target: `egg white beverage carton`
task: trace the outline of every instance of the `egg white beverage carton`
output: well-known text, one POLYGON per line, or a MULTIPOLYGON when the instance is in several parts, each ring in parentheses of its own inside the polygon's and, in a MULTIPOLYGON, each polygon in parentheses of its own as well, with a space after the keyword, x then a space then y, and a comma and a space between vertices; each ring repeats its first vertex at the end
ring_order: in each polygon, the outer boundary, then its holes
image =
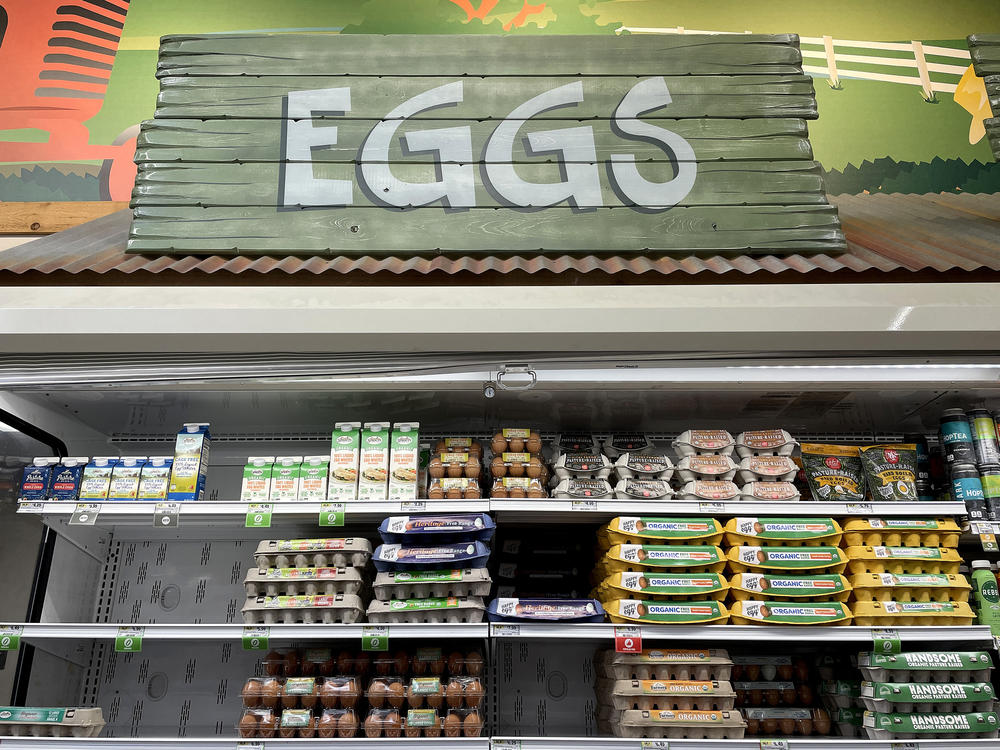
POLYGON ((262 569, 273 567, 281 568, 364 567, 371 557, 372 549, 370 541, 359 537, 343 538, 294 539, 286 540, 264 540, 260 542, 255 553, 255 564, 262 569))
POLYGON ((447 597, 445 598, 433 598, 381 601, 375 600, 370 603, 367 612, 368 621, 372 623, 420 623, 425 624, 448 623, 481 623, 485 617, 485 607, 481 597, 447 597))
POLYGON ((298 488, 298 501, 318 503, 326 502, 328 494, 329 456, 310 456, 304 457, 299 469, 298 488))
POLYGON ((168 494, 170 477, 172 468, 173 457, 169 456, 149 457, 142 469, 137 497, 139 501, 163 502, 168 494))
POLYGON ((361 422, 340 422, 335 425, 332 435, 328 487, 328 501, 333 502, 352 502, 357 499, 361 436, 361 422))
POLYGON ((142 470, 146 461, 146 457, 129 456, 120 458, 112 471, 111 481, 109 486, 108 501, 132 501, 137 499, 142 470))
POLYGON ((385 501, 388 497, 389 459, 390 451, 390 424, 386 422, 370 422, 365 424, 361 434, 360 445, 358 499, 362 501, 385 501))
POLYGON ((342 594, 334 595, 276 596, 259 595, 248 599, 242 610, 245 624, 293 624, 297 623, 310 624, 352 624, 361 620, 364 614, 364 606, 358 595, 342 594))
POLYGON ((275 459, 272 455, 263 457, 249 457, 243 471, 240 501, 250 503, 268 503, 270 498, 273 464, 275 459))
POLYGON ((65 737, 82 738, 97 737, 105 725, 102 708, 46 708, 5 706, 0 708, 0 736, 15 737, 65 737))
POLYGON ((93 457, 85 467, 82 475, 79 494, 79 502, 88 502, 103 501, 107 499, 110 487, 113 470, 118 461, 118 457, 93 457))
POLYGON ((391 571, 378 573, 374 583, 375 598, 379 601, 437 598, 455 598, 484 597, 489 595, 492 584, 492 578, 486 568, 469 568, 420 571, 391 571))
POLYGON ((167 499, 171 501, 203 501, 207 475, 211 444, 210 423, 185 423, 177 435, 167 499))
POLYGON ((304 568, 253 568, 247 572, 244 581, 247 597, 255 597, 260 595, 273 596, 299 596, 347 594, 359 594, 363 587, 363 579, 360 569, 353 567, 340 568, 330 567, 304 568))
POLYGON ((419 422, 398 422, 393 424, 390 445, 388 488, 388 500, 393 501, 412 501, 417 498, 418 490, 419 456, 419 422))
POLYGON ((299 480, 302 460, 302 456, 287 456, 283 457, 276 457, 272 470, 269 502, 293 502, 298 500, 299 480))

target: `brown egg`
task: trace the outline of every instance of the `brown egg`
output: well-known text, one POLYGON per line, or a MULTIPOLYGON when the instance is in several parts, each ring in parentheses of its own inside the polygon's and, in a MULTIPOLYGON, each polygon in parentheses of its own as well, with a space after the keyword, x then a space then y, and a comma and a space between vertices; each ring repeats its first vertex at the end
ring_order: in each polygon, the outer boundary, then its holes
POLYGON ((439 500, 444 498, 444 489, 439 485, 435 484, 431 485, 428 491, 428 495, 429 499, 439 500))
POLYGON ((458 462, 449 462, 447 465, 447 476, 453 478, 461 478, 464 474, 464 466, 458 462))
POLYGON ((761 671, 760 665, 754 664, 745 665, 746 677, 748 681, 757 681, 760 679, 761 671))
POLYGON ((286 694, 287 686, 283 686, 281 691, 280 702, 283 708, 288 709, 293 709, 297 707, 299 702, 299 696, 295 694, 286 694))
POLYGON ((297 676, 300 672, 300 660, 298 652, 295 650, 289 650, 285 656, 285 676, 297 676))
POLYGON ((536 454, 540 452, 542 448, 542 442, 540 434, 536 432, 531 432, 525 444, 525 448, 529 453, 536 454))
POLYGON ((450 653, 447 659, 447 665, 449 674, 453 676, 463 674, 464 656, 461 652, 456 651, 450 653))
POLYGON ((282 685, 276 678, 270 678, 262 681, 260 689, 261 704, 268 708, 277 708, 282 690, 282 685))
POLYGON ((782 735, 788 736, 795 735, 796 723, 795 719, 789 718, 784 718, 779 720, 779 728, 782 735))
POLYGON ((239 736, 245 738, 251 738, 256 736, 258 729, 258 717, 252 713, 246 713, 241 718, 238 726, 239 736))
POLYGON ((509 498, 524 498, 526 495, 526 490, 521 487, 510 487, 509 490, 509 498))
POLYGON ((410 659, 406 650, 399 650, 394 654, 393 663, 394 674, 400 676, 405 676, 409 671, 410 659))
POLYGON ((504 478, 507 474, 507 468, 502 457, 501 456, 497 456, 492 459, 490 468, 492 475, 496 478, 504 478))
POLYGON ((311 661, 307 659, 303 659, 300 666, 299 676, 310 677, 314 676, 317 670, 315 661, 311 661))
POLYGON ((407 698, 409 707, 415 709, 423 708, 424 703, 424 694, 415 692, 413 684, 411 683, 407 691, 407 698))
POLYGON ((475 479, 479 478, 481 471, 481 463, 477 457, 470 455, 469 459, 464 468, 464 472, 465 476, 471 479, 475 479))
POLYGON ((260 684, 258 680, 250 679, 244 685, 241 692, 243 702, 246 707, 253 708, 261 705, 260 684))
POLYGON ((365 720, 364 725, 365 735, 370 738, 381 737, 382 727, 381 722, 375 714, 370 714, 365 720))
POLYGON ((321 676, 332 676, 336 670, 336 662, 332 655, 330 657, 318 663, 318 671, 321 676))
POLYGON ((347 684, 341 694, 341 706, 345 708, 353 708, 356 704, 360 697, 360 690, 356 682, 353 678, 347 682, 347 684))
POLYGON ((332 681, 326 681, 321 684, 319 691, 321 704, 324 708, 330 709, 336 708, 339 704, 342 691, 340 687, 332 681))
POLYGON ((419 726, 412 726, 407 723, 404 726, 404 733, 406 737, 421 737, 423 728, 419 726))
POLYGON ((447 491, 446 495, 448 499, 462 499, 464 494, 462 488, 458 487, 450 487, 447 491))
POLYGON ((332 738, 336 736, 338 725, 338 719, 336 715, 332 713, 324 713, 318 720, 318 734, 320 738, 332 738))
POLYGON ((336 671, 343 674, 351 673, 354 669, 354 657, 353 652, 346 650, 341 650, 336 657, 336 671))
POLYGON ((273 738, 275 734, 278 724, 277 718, 272 714, 266 714, 259 719, 258 726, 258 735, 263 738, 273 738))
POLYGON ((810 706, 814 703, 814 695, 812 687, 807 684, 802 684, 797 688, 798 700, 801 705, 810 706))
POLYGON ((445 466, 442 460, 439 456, 436 456, 430 460, 428 466, 428 473, 433 478, 440 478, 444 476, 446 471, 445 466))
POLYGON ((530 498, 537 499, 546 497, 544 492, 541 488, 534 486, 530 486, 526 495, 530 498))
POLYGON ((747 724, 746 730, 746 734, 753 735, 758 734, 759 730, 759 722, 757 719, 749 718, 749 716, 746 720, 747 724))
POLYGON ((804 736, 808 736, 812 734, 814 728, 812 719, 800 719, 797 723, 797 728, 800 734, 804 736))
POLYGON ((369 654, 363 652, 355 655, 352 670, 358 676, 365 675, 370 671, 371 663, 371 658, 369 654))
POLYGON ((777 719, 769 718, 761 719, 760 727, 765 734, 774 734, 778 729, 779 724, 777 719))
POLYGON ((459 737, 462 731, 463 723, 462 719, 456 714, 449 714, 445 719, 443 725, 443 732, 446 737, 459 737))
POLYGON ((514 477, 519 477, 524 476, 526 468, 524 463, 517 461, 513 461, 508 468, 507 466, 508 475, 514 477))
POLYGON ((300 729, 300 737, 305 738, 311 738, 315 736, 318 728, 318 718, 314 718, 308 726, 300 729))
POLYGON ((297 732, 297 728, 289 726, 290 727, 280 726, 279 729, 279 736, 283 738, 294 738, 297 732))
POLYGON ((436 716, 434 724, 424 727, 424 735, 427 737, 439 737, 441 734, 441 719, 436 716))
POLYGON ((388 686, 387 692, 389 704, 394 708, 399 708, 402 706, 405 699, 406 691, 404 686, 401 682, 395 681, 388 686))
POLYGON ((536 456, 532 456, 529 462, 529 464, 526 470, 527 476, 531 478, 540 478, 542 471, 542 463, 536 456))
POLYGON ((431 675, 440 676, 444 673, 446 665, 445 659, 443 655, 438 655, 437 657, 431 660, 428 664, 428 670, 431 675))
POLYGON ((781 701, 786 705, 790 706, 795 704, 797 700, 797 694, 795 688, 781 689, 780 695, 781 701))
POLYGON ((426 699, 427 703, 430 708, 439 709, 441 708, 444 700, 445 691, 445 687, 442 685, 437 693, 434 693, 426 695, 426 699))
POLYGON ((794 673, 796 681, 804 682, 808 681, 810 676, 810 671, 808 663, 803 659, 797 659, 794 665, 794 673))
POLYGON ((435 445, 432 452, 438 454, 448 452, 448 447, 446 441, 440 439, 435 445))
POLYGON ((299 696, 300 705, 305 709, 313 709, 317 705, 318 699, 318 686, 314 683, 310 693, 299 696))
POLYGON ((482 730, 482 721, 477 713, 471 713, 464 719, 464 736, 469 737, 478 737, 482 730))
POLYGON ((464 689, 465 703, 468 708, 477 708, 484 697, 484 690, 481 682, 477 679, 472 679, 465 684, 464 689))
POLYGON ((353 712, 348 712, 339 718, 338 735, 343 738, 356 737, 358 729, 358 720, 353 712))
POLYGON ((391 711, 386 717, 383 723, 384 732, 387 737, 395 738, 401 736, 402 726, 402 721, 399 713, 395 711, 391 711))
POLYGON ((763 691, 763 696, 764 700, 769 706, 776 707, 781 703, 781 696, 779 691, 777 690, 768 689, 763 691))
POLYGON ((271 676, 278 676, 282 675, 284 667, 284 658, 278 651, 270 651, 266 656, 264 662, 266 673, 271 676))
POLYGON ((465 499, 477 499, 482 497, 481 489, 478 484, 470 484, 465 491, 465 499))
POLYGON ((510 438, 508 441, 509 449, 508 447, 509 452, 513 452, 517 453, 524 452, 525 444, 525 440, 522 438, 510 438))
POLYGON ((820 735, 824 736, 829 735, 831 727, 831 720, 829 715, 824 709, 819 709, 814 712, 813 720, 815 732, 820 735))
POLYGON ((481 459, 483 451, 482 445, 476 441, 472 441, 468 449, 469 454, 481 459))
POLYGON ((427 672, 429 665, 429 661, 425 659, 420 659, 415 655, 412 660, 411 669, 412 674, 417 677, 423 676, 427 672))
POLYGON ((777 666, 776 674, 781 681, 788 681, 792 680, 794 674, 792 665, 786 665, 782 664, 777 666))
POLYGON ((368 700, 372 707, 377 708, 384 708, 386 701, 388 692, 386 683, 373 681, 368 688, 367 696, 368 700))
POLYGON ((458 708, 462 706, 463 700, 463 691, 461 683, 453 680, 447 685, 447 705, 451 708, 458 708))
POLYGON ((391 659, 384 657, 378 657, 375 662, 375 672, 377 676, 387 676, 393 673, 393 663, 391 659))
POLYGON ((503 499, 508 497, 508 494, 506 488, 499 484, 495 484, 491 490, 490 497, 496 499, 503 499))
POLYGON ((507 441, 502 432, 498 432, 493 437, 491 443, 491 449, 494 454, 499 454, 507 451, 507 441))

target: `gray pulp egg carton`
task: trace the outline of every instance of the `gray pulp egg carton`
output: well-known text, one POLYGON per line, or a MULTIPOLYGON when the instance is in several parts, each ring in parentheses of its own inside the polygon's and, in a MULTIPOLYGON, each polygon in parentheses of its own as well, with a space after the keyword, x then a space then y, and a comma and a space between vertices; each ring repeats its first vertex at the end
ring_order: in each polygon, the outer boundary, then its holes
POLYGON ((55 708, 17 707, 0 707, 0 736, 17 737, 62 737, 85 738, 97 737, 105 725, 102 708, 55 708))
POLYGON ((793 502, 801 500, 801 493, 793 482, 752 481, 743 484, 740 490, 740 500, 748 502, 793 502))
POLYGON ((699 480, 729 481, 733 480, 739 468, 730 455, 689 455, 682 458, 676 465, 675 470, 680 479, 683 483, 699 480))
POLYGON ((374 585, 375 598, 379 601, 404 600, 410 599, 483 597, 488 596, 492 585, 492 579, 486 567, 450 570, 381 572, 377 574, 374 585))
POLYGON ((619 721, 609 723, 614 736, 626 738, 673 739, 742 739, 747 725, 739 711, 717 711, 629 710, 623 712, 619 721))
POLYGON ((832 715, 837 732, 839 736, 851 738, 861 738, 866 736, 863 724, 864 709, 856 707, 840 708, 832 715))
POLYGON ((754 455, 764 455, 791 456, 798 444, 787 431, 780 429, 745 431, 737 435, 735 442, 735 448, 738 455, 742 458, 754 455))
POLYGON ((344 568, 318 568, 296 567, 294 568, 280 568, 252 569, 247 572, 244 582, 248 598, 261 595, 274 596, 287 596, 351 594, 359 594, 364 586, 360 570, 352 567, 344 568))
MULTIPOLYGON (((737 695, 729 681, 689 681, 657 680, 615 680, 600 678, 595 687, 598 702, 613 712, 622 712, 628 710, 733 710, 737 695)), ((610 721, 621 716, 609 716, 610 721)))
POLYGON ((986 651, 957 652, 953 651, 930 651, 926 652, 906 652, 898 654, 886 654, 875 652, 863 652, 858 655, 858 666, 865 680, 870 682, 909 683, 921 682, 954 683, 989 682, 993 664, 991 654, 986 651))
POLYGON ((623 479, 618 482, 614 489, 616 499, 668 500, 673 497, 673 490, 667 481, 659 479, 632 478, 634 479, 623 479))
POLYGON ((362 601, 357 595, 343 594, 330 595, 295 596, 270 596, 262 595, 248 599, 242 610, 245 624, 293 624, 297 623, 310 624, 352 624, 361 620, 365 611, 362 601))
POLYGON ((620 480, 635 479, 660 480, 668 483, 674 472, 674 466, 669 456, 664 453, 645 453, 627 452, 619 456, 614 464, 615 472, 620 480))
POLYGON ((726 650, 718 649, 672 649, 646 648, 638 653, 619 653, 612 650, 599 651, 595 658, 595 666, 598 676, 618 680, 665 680, 706 682, 711 681, 729 682, 731 676, 733 663, 726 650))
POLYGON ((793 459, 787 456, 755 456, 751 455, 744 458, 739 462, 738 473, 741 483, 745 484, 751 482, 791 482, 798 472, 798 468, 793 459))
POLYGON ((612 499, 614 491, 607 479, 591 479, 569 478, 560 481, 553 491, 553 498, 570 499, 612 499))
POLYGON ((1000 734, 1000 718, 993 712, 945 713, 879 713, 871 711, 864 711, 863 726, 869 739, 879 740, 918 739, 995 738, 1000 734))
POLYGON ((985 712, 992 710, 996 695, 992 686, 989 682, 969 683, 886 683, 862 682, 860 690, 861 699, 866 709, 878 713, 960 713, 985 712))
POLYGON ((260 542, 255 553, 255 563, 258 568, 317 567, 364 567, 371 557, 372 549, 371 542, 364 538, 355 537, 351 538, 329 538, 278 540, 264 540, 260 542))
POLYGON ((485 617, 485 607, 481 597, 470 597, 464 598, 448 597, 444 598, 414 599, 371 602, 367 610, 368 621, 372 623, 421 623, 425 624, 442 623, 481 623, 485 617))
POLYGON ((718 502, 737 501, 742 493, 735 483, 730 480, 699 480, 686 482, 677 493, 675 499, 692 502, 718 502))
POLYGON ((606 480, 610 475, 613 465, 607 457, 600 453, 578 452, 568 452, 557 455, 553 468, 555 476, 560 480, 565 480, 574 478, 587 479, 599 479, 606 480))

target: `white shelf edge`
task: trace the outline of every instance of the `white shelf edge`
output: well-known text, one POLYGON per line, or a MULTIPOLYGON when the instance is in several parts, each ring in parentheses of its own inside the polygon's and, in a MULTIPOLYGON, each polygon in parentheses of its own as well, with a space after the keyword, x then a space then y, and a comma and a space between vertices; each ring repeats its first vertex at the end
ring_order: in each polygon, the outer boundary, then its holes
POLYGON ((22 628, 21 639, 114 639, 122 627, 142 627, 144 641, 240 641, 246 627, 265 627, 269 629, 269 638, 273 643, 294 639, 328 640, 361 639, 364 627, 388 627, 389 640, 403 638, 488 638, 489 630, 487 623, 477 624, 369 624, 334 625, 320 624, 279 624, 266 626, 234 624, 158 624, 136 625, 72 623, 3 623, 22 628))
MULTIPOLYGON (((493 736, 491 740, 492 750, 587 750, 591 748, 603 750, 655 750, 657 743, 672 750, 761 750, 761 737, 747 737, 743 739, 689 739, 650 740, 609 737, 533 737, 493 736)), ((969 747, 995 750, 998 746, 998 739, 969 739, 874 740, 838 737, 809 738, 789 737, 787 741, 789 750, 901 750, 911 744, 921 750, 962 750, 969 747)))
MULTIPOLYGON (((863 626, 836 626, 696 625, 682 626, 662 625, 658 626, 638 625, 644 642, 684 641, 805 642, 840 642, 873 643, 873 630, 880 629, 863 626)), ((551 624, 531 623, 491 623, 490 638, 605 640, 613 644, 615 627, 634 627, 602 623, 551 624)), ((992 647, 993 641, 989 626, 901 626, 895 628, 902 643, 951 642, 980 643, 985 647, 992 647)))
POLYGON ((37 750, 43 747, 85 748, 107 750, 148 750, 175 748, 182 750, 237 750, 243 745, 259 746, 266 750, 282 748, 363 748, 390 747, 394 750, 425 750, 443 745, 456 750, 490 750, 490 739, 487 735, 479 738, 369 738, 364 737, 327 739, 243 739, 234 737, 222 738, 85 738, 17 737, 1 736, 0 744, 4 749, 37 750))

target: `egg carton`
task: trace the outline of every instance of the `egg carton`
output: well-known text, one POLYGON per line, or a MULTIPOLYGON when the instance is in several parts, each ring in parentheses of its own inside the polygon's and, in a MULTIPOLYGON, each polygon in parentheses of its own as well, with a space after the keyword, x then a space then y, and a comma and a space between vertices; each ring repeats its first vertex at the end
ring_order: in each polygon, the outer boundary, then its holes
POLYGON ((553 497, 564 499, 583 499, 587 500, 612 499, 614 495, 614 490, 609 482, 605 479, 590 479, 568 478, 560 481, 553 490, 553 497))
POLYGON ((318 730, 319 718, 314 716, 310 710, 294 710, 284 710, 281 714, 278 726, 278 737, 286 739, 297 738, 314 738, 318 730))
POLYGON ((698 455, 718 455, 729 456, 735 451, 735 441, 730 433, 725 430, 714 430, 694 429, 682 432, 672 441, 672 445, 678 456, 683 457, 698 455))
POLYGON ((852 518, 844 522, 844 544, 848 547, 882 546, 893 547, 933 547, 956 548, 960 539, 961 529, 954 519, 944 518, 900 519, 864 518, 852 518))
POLYGON ((862 725, 864 710, 860 708, 846 708, 837 710, 836 714, 833 714, 838 735, 843 737, 856 738, 861 738, 866 736, 865 731, 862 725))
POLYGON ((623 712, 619 722, 611 723, 610 727, 614 736, 628 738, 673 739, 743 739, 746 725, 739 711, 682 711, 664 710, 654 711, 630 710, 623 712))
POLYGON ((996 695, 992 685, 987 682, 969 683, 886 683, 863 682, 860 687, 861 700, 867 710, 879 713, 960 713, 987 712, 993 709, 996 695))
POLYGON ((788 432, 782 429, 761 430, 745 431, 737 435, 735 442, 735 449, 738 455, 743 458, 755 455, 790 456, 799 445, 788 432))
POLYGON ((356 537, 351 538, 294 539, 290 540, 264 540, 260 542, 255 553, 255 564, 260 569, 272 568, 345 567, 365 567, 372 553, 372 545, 367 539, 356 537))
POLYGON ((449 499, 479 499, 484 495, 479 480, 464 478, 447 478, 430 479, 428 483, 427 497, 432 500, 449 499))
POLYGON ((486 611, 481 597, 449 597, 437 598, 379 601, 372 601, 367 610, 368 621, 374 623, 478 623, 483 621, 486 611))
POLYGON ((831 709, 838 709, 857 708, 861 706, 861 688, 857 682, 851 682, 840 680, 825 680, 820 687, 820 692, 824 705, 831 709))
POLYGON ((478 709, 450 708, 442 723, 444 736, 452 738, 459 737, 481 737, 485 727, 485 719, 478 709))
POLYGON ((733 663, 727 651, 722 649, 674 649, 646 648, 638 653, 619 653, 611 649, 599 651, 594 660, 596 672, 600 677, 617 680, 658 680, 707 682, 712 681, 729 681, 732 673, 733 663))
POLYGON ((842 532, 840 525, 832 518, 792 518, 770 517, 737 517, 729 520, 725 527, 725 536, 727 544, 736 546, 762 544, 792 546, 836 546, 840 543, 842 532))
POLYGON ((20 707, 8 706, 0 708, 0 736, 25 737, 62 737, 85 738, 98 737, 105 725, 102 708, 82 708, 76 707, 54 708, 20 707))
POLYGON ((378 529, 384 542, 404 544, 433 544, 437 542, 445 542, 452 543, 471 540, 488 541, 492 538, 497 526, 488 513, 453 513, 413 516, 394 516, 384 519, 378 529))
POLYGON ((864 573, 850 577, 854 600, 858 602, 867 602, 892 600, 902 602, 969 602, 971 586, 964 575, 927 574, 908 575, 904 574, 896 575, 889 573, 864 573))
POLYGON ((856 624, 862 626, 953 625, 972 625, 975 619, 975 614, 969 604, 960 602, 911 602, 889 601, 856 602, 853 606, 856 624))
POLYGON ((750 708, 744 710, 747 726, 747 734, 753 736, 759 735, 788 737, 795 736, 829 735, 832 725, 831 717, 826 710, 818 708, 750 708))
POLYGON ((242 609, 244 624, 291 624, 295 623, 352 624, 359 621, 364 616, 364 608, 361 600, 357 595, 338 594, 331 596, 324 595, 306 596, 258 596, 248 600, 242 609))
POLYGON ((272 596, 305 596, 314 595, 359 594, 363 587, 361 572, 356 568, 282 568, 252 569, 247 572, 244 581, 247 596, 254 597, 261 595, 272 596))
POLYGON ((684 457, 676 464, 675 471, 681 482, 688 482, 700 480, 717 481, 730 481, 735 478, 738 466, 729 455, 690 455, 684 457))
MULTIPOLYGON (((617 712, 628 710, 708 710, 729 711, 734 708, 737 694, 728 681, 624 680, 598 679, 595 687, 598 703, 617 712)), ((612 720, 621 717, 608 717, 612 720)))
POLYGON ((801 498, 801 493, 794 483, 790 482, 756 481, 744 483, 740 490, 740 500, 746 502, 798 502, 801 498))
POLYGON ((602 452, 600 441, 596 436, 590 433, 582 432, 578 432, 570 433, 557 433, 552 444, 557 453, 576 452, 598 453, 602 452))
POLYGON ((490 490, 490 497, 496 499, 503 499, 508 498, 515 499, 526 498, 537 499, 549 497, 543 480, 539 478, 532 479, 527 477, 502 477, 494 480, 490 490))
POLYGON ((810 672, 808 663, 805 659, 784 654, 776 655, 744 654, 733 655, 733 680, 738 681, 793 681, 803 683, 810 681, 810 672))
POLYGON ((995 712, 945 713, 891 713, 887 714, 865 711, 863 719, 863 725, 869 739, 879 740, 965 738, 997 738, 1000 730, 1000 719, 995 712))
POLYGON ((726 554, 730 570, 737 573, 744 572, 779 573, 843 573, 848 564, 848 556, 843 550, 832 546, 807 547, 762 546, 739 546, 730 548, 726 554))
POLYGON ((858 655, 858 667, 866 681, 877 682, 910 683, 920 682, 955 683, 988 682, 993 668, 993 661, 989 651, 929 651, 925 652, 905 652, 898 654, 885 654, 874 652, 863 652, 858 655))
POLYGON ((603 454, 614 460, 624 453, 633 452, 639 453, 654 450, 655 446, 650 436, 644 433, 615 433, 603 441, 602 448, 603 454))
POLYGON ((453 677, 446 683, 436 677, 429 678, 415 678, 410 681, 406 694, 407 704, 410 708, 425 708, 439 709, 446 705, 450 708, 481 708, 484 701, 485 691, 482 681, 475 677, 453 677))
POLYGON ((673 490, 667 481, 659 479, 620 479, 614 488, 615 499, 628 500, 670 500, 674 494, 673 490))
POLYGON ((847 601, 851 594, 852 586, 843 575, 837 574, 800 575, 786 574, 736 573, 730 579, 730 591, 734 600, 739 601, 763 598, 785 602, 802 600, 813 601, 847 601))
POLYGON ((741 484, 753 482, 792 482, 798 472, 798 465, 788 456, 746 456, 739 462, 737 474, 741 484))
POLYGON ((720 547, 708 545, 646 545, 621 544, 610 547, 595 568, 596 583, 614 572, 669 571, 682 572, 722 572, 725 566, 725 555, 720 547))
POLYGON ((723 625, 729 620, 730 614, 725 604, 716 600, 678 602, 628 599, 604 600, 602 604, 611 623, 623 624, 693 625, 698 624, 706 625, 710 624, 723 625))
POLYGON ((480 456, 467 452, 446 452, 435 452, 428 461, 427 470, 428 476, 434 479, 449 478, 465 478, 477 480, 482 476, 483 468, 480 456))
POLYGON ((446 568, 476 568, 485 566, 490 553, 489 549, 481 540, 449 544, 440 544, 433 546, 406 546, 398 544, 382 544, 377 547, 372 557, 376 570, 382 572, 430 570, 438 570, 446 568))
POLYGON ((499 597, 488 603, 487 616, 490 622, 552 622, 556 621, 564 623, 581 622, 604 622, 605 613, 600 602, 592 599, 526 598, 522 597, 499 597))
POLYGON ((846 567, 850 574, 855 575, 867 573, 888 573, 898 575, 932 574, 957 575, 963 560, 957 551, 953 549, 930 547, 903 547, 862 546, 847 548, 846 553, 849 559, 846 567))
POLYGON ((367 672, 370 666, 371 658, 367 653, 342 650, 335 655, 329 648, 308 648, 303 650, 293 649, 278 649, 269 651, 262 661, 265 674, 271 677, 320 676, 331 677, 337 674, 361 674, 367 672))
POLYGON ((237 733, 240 738, 272 738, 276 736, 281 716, 272 709, 253 708, 244 710, 240 719, 236 726, 237 733))
POLYGON ((724 600, 730 587, 725 577, 718 573, 679 573, 619 572, 609 576, 598 585, 597 598, 604 600, 640 598, 656 601, 724 600))
POLYGON ((717 520, 711 518, 691 517, 645 517, 621 516, 613 519, 598 531, 598 543, 603 550, 618 544, 667 543, 674 544, 719 545, 723 537, 723 528, 717 520))
POLYGON ((527 452, 504 452, 494 456, 490 463, 490 471, 494 479, 506 477, 518 478, 523 477, 547 481, 549 474, 548 469, 539 455, 534 455, 527 452))
POLYGON ((399 710, 391 708, 371 708, 362 725, 365 737, 370 738, 384 737, 389 738, 398 738, 402 735, 404 722, 403 717, 399 710))
POLYGON ((735 625, 753 625, 757 624, 770 625, 819 626, 832 625, 850 625, 853 616, 850 608, 842 602, 799 602, 747 600, 740 600, 733 603, 731 609, 731 619, 735 625))
POLYGON ((386 572, 376 574, 374 585, 374 594, 378 601, 456 597, 460 598, 489 596, 492 580, 486 568, 452 569, 451 570, 386 572))
POLYGON ((542 448, 542 440, 538 430, 527 428, 503 428, 495 433, 491 439, 490 448, 494 455, 499 455, 507 452, 516 453, 525 452, 535 455, 541 454, 542 448))
POLYGON ((357 736, 360 725, 358 717, 353 709, 326 709, 317 718, 316 734, 320 738, 326 739, 335 738, 353 738, 357 736))
POLYGON ((789 707, 805 705, 811 705, 815 696, 811 684, 798 684, 788 681, 742 681, 732 683, 732 687, 735 692, 736 700, 743 709, 751 707, 789 707))
POLYGON ((257 677, 246 680, 241 691, 241 698, 245 708, 266 708, 274 710, 284 708, 315 708, 319 703, 319 686, 323 683, 313 678, 300 678, 257 677))
POLYGON ((620 480, 633 479, 654 479, 669 482, 674 472, 673 464, 669 456, 664 453, 649 453, 627 452, 620 455, 614 463, 615 471, 620 480))
POLYGON ((483 445, 479 442, 471 438, 465 437, 447 437, 437 441, 434 445, 432 452, 437 454, 446 453, 465 453, 473 455, 481 459, 483 455, 483 445))
POLYGON ((562 453, 556 457, 553 467, 554 474, 560 480, 575 478, 586 479, 606 479, 611 475, 612 465, 609 459, 600 453, 571 452, 573 453, 562 453))
POLYGON ((709 480, 697 479, 683 484, 676 494, 674 499, 692 502, 728 502, 739 501, 741 497, 741 490, 734 482, 727 480, 709 480))

